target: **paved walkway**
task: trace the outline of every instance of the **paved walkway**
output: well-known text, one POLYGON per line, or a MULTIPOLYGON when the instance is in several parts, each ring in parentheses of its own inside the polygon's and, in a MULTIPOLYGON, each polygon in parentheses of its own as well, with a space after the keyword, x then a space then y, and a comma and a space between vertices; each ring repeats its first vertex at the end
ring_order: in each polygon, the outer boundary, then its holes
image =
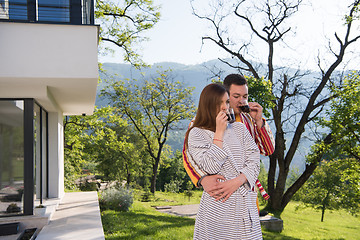
POLYGON ((56 210, 53 214, 48 225, 43 228, 35 240, 73 240, 77 239, 96 240, 104 240, 104 234, 102 225, 97 192, 73 192, 69 193, 65 193, 64 197, 56 210))
POLYGON ((196 218, 197 212, 198 212, 199 204, 194 204, 192 205, 186 205, 168 206, 159 206, 154 208, 158 211, 178 216, 188 217, 192 218, 196 218))

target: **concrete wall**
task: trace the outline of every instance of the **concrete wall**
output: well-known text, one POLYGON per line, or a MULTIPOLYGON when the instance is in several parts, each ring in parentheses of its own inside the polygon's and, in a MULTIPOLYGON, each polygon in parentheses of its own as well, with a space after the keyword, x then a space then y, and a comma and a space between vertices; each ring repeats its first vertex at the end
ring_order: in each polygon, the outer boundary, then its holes
POLYGON ((45 108, 49 111, 58 111, 47 98, 49 91, 59 107, 65 115, 73 115, 85 113, 92 114, 95 105, 96 91, 98 79, 98 66, 97 51, 98 43, 98 26, 84 25, 54 24, 40 24, 5 22, 0 22, 0 30, 1 34, 0 43, 0 95, 2 98, 11 97, 25 97, 34 98, 45 108))
POLYGON ((48 114, 49 124, 49 198, 62 198, 64 195, 64 148, 63 121, 63 117, 61 112, 53 112, 48 114))

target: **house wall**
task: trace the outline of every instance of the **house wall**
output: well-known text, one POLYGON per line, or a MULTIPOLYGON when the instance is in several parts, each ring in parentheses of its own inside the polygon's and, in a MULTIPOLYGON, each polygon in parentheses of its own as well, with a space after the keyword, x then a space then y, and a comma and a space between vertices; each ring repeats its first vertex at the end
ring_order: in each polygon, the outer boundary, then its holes
POLYGON ((53 112, 48 114, 49 126, 49 186, 49 198, 62 198, 64 194, 64 147, 63 124, 63 117, 61 112, 53 112))
POLYGON ((63 115, 71 115, 92 114, 95 106, 96 92, 98 77, 98 61, 97 57, 98 51, 98 26, 88 25, 53 24, 9 22, 0 22, 0 98, 33 98, 48 112, 49 162, 49 181, 49 198, 62 198, 64 194, 64 148, 63 115))
POLYGON ((4 98, 7 97, 27 97, 36 99, 43 107, 49 111, 57 111, 56 107, 49 101, 48 92, 52 95, 53 99, 60 108, 64 115, 92 114, 94 108, 96 95, 96 90, 98 79, 97 55, 98 37, 98 26, 90 25, 46 24, 35 23, 37 24, 6 22, 0 22, 0 30, 1 34, 0 43, 0 50, 1 54, 0 61, 0 96, 4 98))

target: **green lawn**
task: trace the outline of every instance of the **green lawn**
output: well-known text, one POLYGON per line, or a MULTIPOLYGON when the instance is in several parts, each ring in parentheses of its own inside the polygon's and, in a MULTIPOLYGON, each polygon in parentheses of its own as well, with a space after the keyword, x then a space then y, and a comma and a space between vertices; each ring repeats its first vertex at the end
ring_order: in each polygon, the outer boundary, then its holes
POLYGON ((136 240, 149 239, 192 239, 195 220, 188 218, 177 217, 157 212, 147 204, 136 201, 129 212, 122 213, 109 210, 102 212, 102 220, 106 240, 125 239, 132 239, 136 240))
MULTIPOLYGON (((106 240, 129 239, 160 239, 183 240, 192 239, 195 220, 190 218, 172 216, 164 213, 157 212, 152 206, 169 205, 192 204, 199 202, 200 192, 196 192, 195 196, 189 199, 183 195, 162 193, 157 192, 154 199, 150 202, 141 202, 136 199, 129 212, 118 212, 107 210, 101 213, 106 240)), ((342 211, 326 212, 324 222, 320 222, 321 213, 310 208, 295 210, 298 205, 296 202, 291 202, 287 207, 281 216, 284 222, 284 230, 280 233, 275 233, 267 231, 263 229, 263 237, 268 240, 277 239, 289 240, 294 239, 360 239, 360 217, 355 217, 342 211)))
MULTIPOLYGON (((295 210, 299 203, 291 202, 286 208, 281 217, 284 222, 284 229, 281 235, 289 236, 295 239, 355 239, 360 239, 360 217, 355 217, 343 211, 325 211, 324 222, 321 222, 321 212, 310 208, 301 208, 297 211, 295 210)), ((288 238, 272 238, 275 239, 290 239, 288 238)), ((264 236, 267 236, 268 232, 264 232, 264 236)), ((269 236, 273 236, 269 232, 269 236)))

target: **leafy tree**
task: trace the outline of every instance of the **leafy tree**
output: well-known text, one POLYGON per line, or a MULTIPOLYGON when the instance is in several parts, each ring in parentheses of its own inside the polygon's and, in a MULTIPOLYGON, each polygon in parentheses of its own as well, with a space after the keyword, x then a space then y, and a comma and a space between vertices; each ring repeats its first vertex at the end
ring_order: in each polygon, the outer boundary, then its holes
MULTIPOLYGON (((124 149, 130 150, 132 145, 124 142, 125 138, 123 134, 120 138, 118 130, 124 127, 123 122, 115 129, 116 124, 109 126, 102 130, 96 129, 96 123, 98 127, 104 126, 101 119, 106 117, 98 115, 103 111, 109 111, 104 109, 98 112, 94 117, 88 116, 84 117, 76 116, 66 117, 64 120, 64 147, 65 161, 64 165, 65 171, 65 186, 69 188, 73 188, 74 181, 81 173, 82 168, 86 162, 93 162, 97 159, 103 159, 98 166, 100 170, 109 176, 119 178, 123 171, 119 171, 116 175, 115 170, 127 168, 127 181, 130 181, 129 176, 130 173, 129 164, 124 163, 129 159, 122 161, 118 160, 126 154, 119 155, 124 149), (87 134, 90 127, 95 135, 91 137, 87 134), (94 155, 86 154, 85 145, 94 155), (119 161, 121 164, 115 168, 109 168, 119 161), (105 151, 96 151, 100 146, 104 147, 105 151), (106 167, 105 158, 110 164, 106 167), (112 146, 106 146, 107 139, 108 143, 112 146), (87 143, 88 139, 93 145, 87 143), (123 144, 116 145, 119 141, 123 144), (94 158, 95 155, 100 158, 94 158), (107 160, 105 154, 109 157, 107 160), (110 170, 113 170, 110 175, 110 170)), ((137 67, 146 65, 141 59, 137 47, 142 41, 147 40, 142 34, 145 31, 150 29, 159 21, 160 17, 159 7, 154 5, 153 0, 127 0, 123 1, 109 0, 96 0, 95 7, 95 13, 96 23, 100 25, 99 36, 102 47, 106 42, 111 44, 104 47, 100 53, 114 52, 112 47, 107 46, 115 46, 121 48, 124 52, 124 60, 137 67)))
MULTIPOLYGON (((249 75, 257 79, 262 79, 263 75, 271 84, 274 105, 271 110, 276 132, 275 137, 275 152, 271 155, 268 173, 268 192, 271 197, 268 202, 267 209, 273 212, 281 213, 294 195, 313 173, 325 152, 321 146, 313 148, 312 161, 308 162, 303 173, 299 177, 290 187, 286 189, 286 182, 290 169, 290 165, 298 148, 300 141, 306 134, 316 118, 323 112, 324 106, 337 96, 329 94, 330 83, 340 87, 343 83, 335 77, 335 70, 340 68, 348 49, 360 38, 359 31, 354 27, 355 21, 359 20, 359 0, 354 0, 348 7, 348 13, 345 17, 342 34, 335 33, 336 46, 329 44, 331 56, 325 63, 321 61, 323 56, 318 52, 319 75, 311 79, 307 72, 291 69, 297 66, 287 59, 289 66, 278 68, 274 67, 277 57, 276 46, 291 47, 291 42, 285 42, 292 29, 288 24, 288 19, 296 14, 302 4, 303 0, 286 0, 278 1, 274 0, 260 1, 221 1, 211 2, 210 10, 197 7, 197 0, 192 0, 193 11, 196 16, 209 23, 213 31, 202 37, 203 42, 209 41, 231 55, 231 61, 224 59, 219 60, 245 75, 249 75), (267 64, 258 64, 252 61, 252 54, 260 44, 266 44, 267 50, 257 54, 267 60, 267 64), (247 28, 252 34, 244 35, 245 30, 239 27, 247 28)), ((326 136, 320 141, 325 145, 331 142, 331 138, 326 136)), ((294 62, 299 60, 294 58, 294 62)))
POLYGON ((126 121, 116 114, 115 113, 115 109, 111 107, 103 107, 95 111, 94 115, 89 117, 92 120, 88 120, 90 124, 86 132, 85 146, 84 150, 87 160, 96 162, 98 171, 104 175, 108 180, 117 180, 121 182, 125 180, 129 185, 132 180, 131 176, 136 176, 137 171, 145 165, 145 161, 143 162, 138 160, 143 149, 141 139, 133 132, 131 130, 126 121))
POLYGON ((330 108, 327 112, 327 119, 322 119, 321 125, 330 129, 331 132, 332 142, 331 148, 337 147, 336 158, 340 155, 346 155, 356 159, 360 162, 360 86, 360 79, 359 72, 353 72, 344 79, 342 86, 332 88, 332 93, 338 98, 331 100, 330 108))
POLYGON ((146 161, 135 161, 140 158, 141 154, 144 150, 142 139, 137 136, 135 132, 132 132, 126 121, 114 113, 114 109, 110 107, 103 107, 105 108, 95 109, 94 115, 86 116, 76 116, 66 117, 64 126, 65 138, 65 182, 67 188, 74 188, 74 180, 82 174, 82 169, 91 163, 96 166, 97 171, 105 176, 109 180, 117 180, 121 182, 125 180, 129 185, 131 181, 131 176, 136 176, 140 172, 142 168, 146 167, 146 161))
POLYGON ((151 192, 155 193, 157 175, 159 164, 162 158, 162 154, 168 137, 169 130, 177 128, 176 124, 181 120, 191 118, 194 114, 194 104, 191 98, 192 88, 185 87, 184 84, 174 80, 174 78, 169 70, 165 71, 159 71, 157 76, 151 76, 150 79, 137 84, 134 82, 137 80, 120 81, 112 83, 108 88, 102 91, 102 95, 108 97, 113 105, 117 110, 119 115, 127 119, 129 123, 141 136, 145 143, 146 149, 152 160, 151 192))
MULTIPOLYGON (((135 66, 145 66, 138 52, 137 46, 143 41, 148 39, 140 35, 145 31, 150 29, 159 21, 160 17, 159 7, 154 5, 153 0, 126 0, 122 1, 116 0, 96 0, 95 15, 96 21, 100 26, 99 36, 102 43, 110 43, 111 46, 115 46, 121 48, 124 52, 124 60, 135 66)), ((114 52, 109 48, 105 47, 105 53, 110 52, 114 52)))
POLYGON ((355 159, 338 159, 333 161, 327 161, 323 160, 313 174, 300 190, 298 195, 301 201, 307 205, 321 210, 321 222, 323 222, 326 209, 327 210, 347 209, 351 214, 357 214, 360 208, 359 197, 360 199, 360 191, 359 187, 360 181, 360 167, 355 159))
POLYGON ((82 174, 82 167, 86 161, 83 158, 84 141, 82 141, 82 133, 87 126, 81 119, 83 117, 77 116, 68 116, 64 118, 64 184, 66 189, 72 189, 76 188, 75 184, 75 180, 82 174))
POLYGON ((251 76, 246 76, 246 77, 248 84, 249 101, 254 101, 259 103, 263 108, 263 114, 267 117, 271 116, 270 115, 269 109, 270 109, 275 106, 274 101, 275 99, 272 93, 272 84, 269 80, 265 80, 262 76, 262 78, 255 78, 251 76))
POLYGON ((186 172, 183 166, 183 162, 182 155, 181 151, 177 150, 172 158, 165 159, 159 169, 158 179, 157 183, 158 187, 158 189, 164 190, 164 186, 172 181, 175 182, 179 183, 179 187, 180 191, 186 190, 187 189, 187 184, 190 179, 186 173, 186 172))

